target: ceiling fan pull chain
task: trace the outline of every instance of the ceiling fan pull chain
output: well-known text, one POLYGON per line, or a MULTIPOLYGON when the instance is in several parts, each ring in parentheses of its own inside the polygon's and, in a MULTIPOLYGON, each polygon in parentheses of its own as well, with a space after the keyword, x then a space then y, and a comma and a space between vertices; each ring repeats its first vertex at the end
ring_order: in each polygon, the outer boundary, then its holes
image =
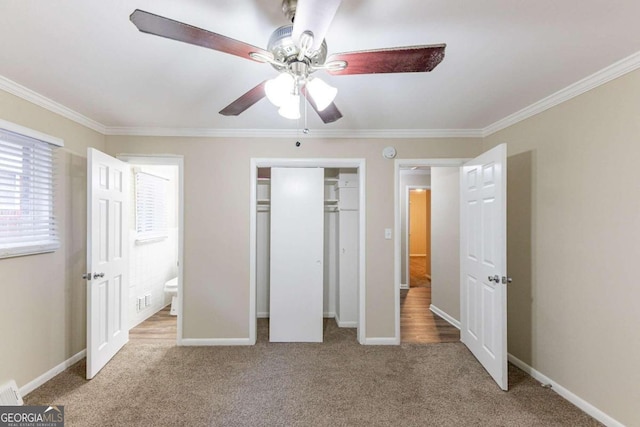
POLYGON ((303 100, 304 108, 304 127, 303 132, 304 134, 308 134, 309 130, 308 128, 307 117, 307 105, 308 103, 303 100))

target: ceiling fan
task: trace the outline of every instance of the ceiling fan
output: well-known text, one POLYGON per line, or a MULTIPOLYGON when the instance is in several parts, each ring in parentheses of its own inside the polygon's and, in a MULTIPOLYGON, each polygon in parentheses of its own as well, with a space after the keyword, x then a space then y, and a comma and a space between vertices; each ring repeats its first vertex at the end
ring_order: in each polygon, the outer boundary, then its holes
POLYGON ((293 23, 276 29, 270 37, 266 50, 245 43, 216 33, 137 9, 130 15, 130 20, 142 32, 208 48, 259 62, 271 64, 280 74, 276 78, 261 82, 220 111, 222 115, 237 116, 266 96, 279 110, 280 115, 294 120, 300 117, 300 95, 305 97, 324 123, 331 123, 343 117, 333 101, 338 91, 318 78, 310 76, 321 69, 332 75, 421 72, 430 72, 444 59, 445 44, 412 46, 380 49, 333 54, 327 57, 327 47, 324 37, 342 0, 283 0, 282 9, 285 15, 293 23))

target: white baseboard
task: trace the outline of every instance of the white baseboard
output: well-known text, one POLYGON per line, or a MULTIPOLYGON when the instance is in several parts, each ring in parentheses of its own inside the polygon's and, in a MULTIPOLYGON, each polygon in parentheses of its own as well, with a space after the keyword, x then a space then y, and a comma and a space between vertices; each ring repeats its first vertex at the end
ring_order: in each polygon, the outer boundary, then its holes
POLYGON ((336 322, 339 328, 357 328, 358 326, 358 322, 356 321, 342 321, 339 317, 337 313, 335 313, 334 316, 336 322))
MULTIPOLYGON (((257 314, 257 318, 268 318, 270 317, 270 313, 268 312, 258 312, 257 314)), ((336 316, 337 315, 333 312, 324 312, 323 315, 324 318, 335 318, 336 316)))
POLYGON ((410 288, 408 284, 400 284, 400 289, 403 290, 408 290, 410 288))
POLYGON ((401 343, 400 342, 399 338, 393 337, 383 337, 377 338, 373 337, 375 338, 365 338, 363 344, 366 345, 398 345, 401 343))
POLYGON ((356 321, 344 321, 336 320, 338 327, 343 328, 357 328, 358 324, 358 322, 356 321))
POLYGON ((460 330, 461 326, 460 321, 457 320, 448 314, 432 304, 430 306, 430 310, 437 315, 441 317, 453 326, 460 330))
POLYGON ((86 350, 83 350, 78 353, 31 381, 20 388, 20 393, 23 397, 53 378, 57 375, 73 365, 79 361, 86 357, 86 350))
POLYGON ((184 346, 246 346, 253 345, 256 343, 247 338, 232 338, 198 339, 182 339, 177 345, 184 346))
POLYGON ((612 427, 624 427, 624 425, 586 401, 546 376, 511 354, 508 354, 508 360, 516 366, 521 369, 535 379, 543 384, 547 384, 551 385, 551 389, 561 396, 586 413, 607 426, 612 427))

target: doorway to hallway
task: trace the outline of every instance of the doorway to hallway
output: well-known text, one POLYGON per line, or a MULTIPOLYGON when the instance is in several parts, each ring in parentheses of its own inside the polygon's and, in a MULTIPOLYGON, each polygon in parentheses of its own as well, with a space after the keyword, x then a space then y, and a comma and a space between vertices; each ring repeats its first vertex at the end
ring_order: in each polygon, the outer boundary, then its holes
MULTIPOLYGON (((459 330, 430 310, 432 299, 431 274, 431 189, 427 187, 408 186, 408 255, 407 260, 409 289, 403 289, 400 296, 401 316, 401 343, 420 343, 424 344, 433 343, 456 342, 460 340, 459 330)), ((425 179, 424 173, 430 171, 423 169, 422 179, 425 179)))
POLYGON ((409 287, 430 287, 431 281, 431 190, 427 187, 417 187, 411 186, 408 190, 408 250, 409 256, 407 260, 409 273, 408 277, 409 287))
MULTIPOLYGON (((406 164, 396 165, 396 224, 400 239, 396 243, 397 268, 396 283, 398 287, 398 341, 402 343, 425 343, 458 342, 460 338, 459 329, 434 306, 434 296, 442 298, 442 289, 447 290, 451 284, 459 276, 458 269, 443 266, 442 261, 451 257, 451 249, 458 246, 457 241, 448 241, 441 231, 458 225, 457 217, 450 212, 443 216, 443 206, 449 204, 449 199, 453 197, 458 198, 458 189, 438 185, 438 192, 434 194, 432 165, 417 161, 413 163, 409 160, 406 164)), ((444 168, 437 168, 436 172, 440 171, 444 168)))

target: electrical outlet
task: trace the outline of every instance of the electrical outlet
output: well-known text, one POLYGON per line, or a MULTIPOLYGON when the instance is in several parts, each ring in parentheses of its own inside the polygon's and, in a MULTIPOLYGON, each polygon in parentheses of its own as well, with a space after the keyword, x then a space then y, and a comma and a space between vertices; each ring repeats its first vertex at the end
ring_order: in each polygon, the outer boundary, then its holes
POLYGON ((151 294, 146 294, 144 297, 144 306, 147 307, 151 306, 151 294))

